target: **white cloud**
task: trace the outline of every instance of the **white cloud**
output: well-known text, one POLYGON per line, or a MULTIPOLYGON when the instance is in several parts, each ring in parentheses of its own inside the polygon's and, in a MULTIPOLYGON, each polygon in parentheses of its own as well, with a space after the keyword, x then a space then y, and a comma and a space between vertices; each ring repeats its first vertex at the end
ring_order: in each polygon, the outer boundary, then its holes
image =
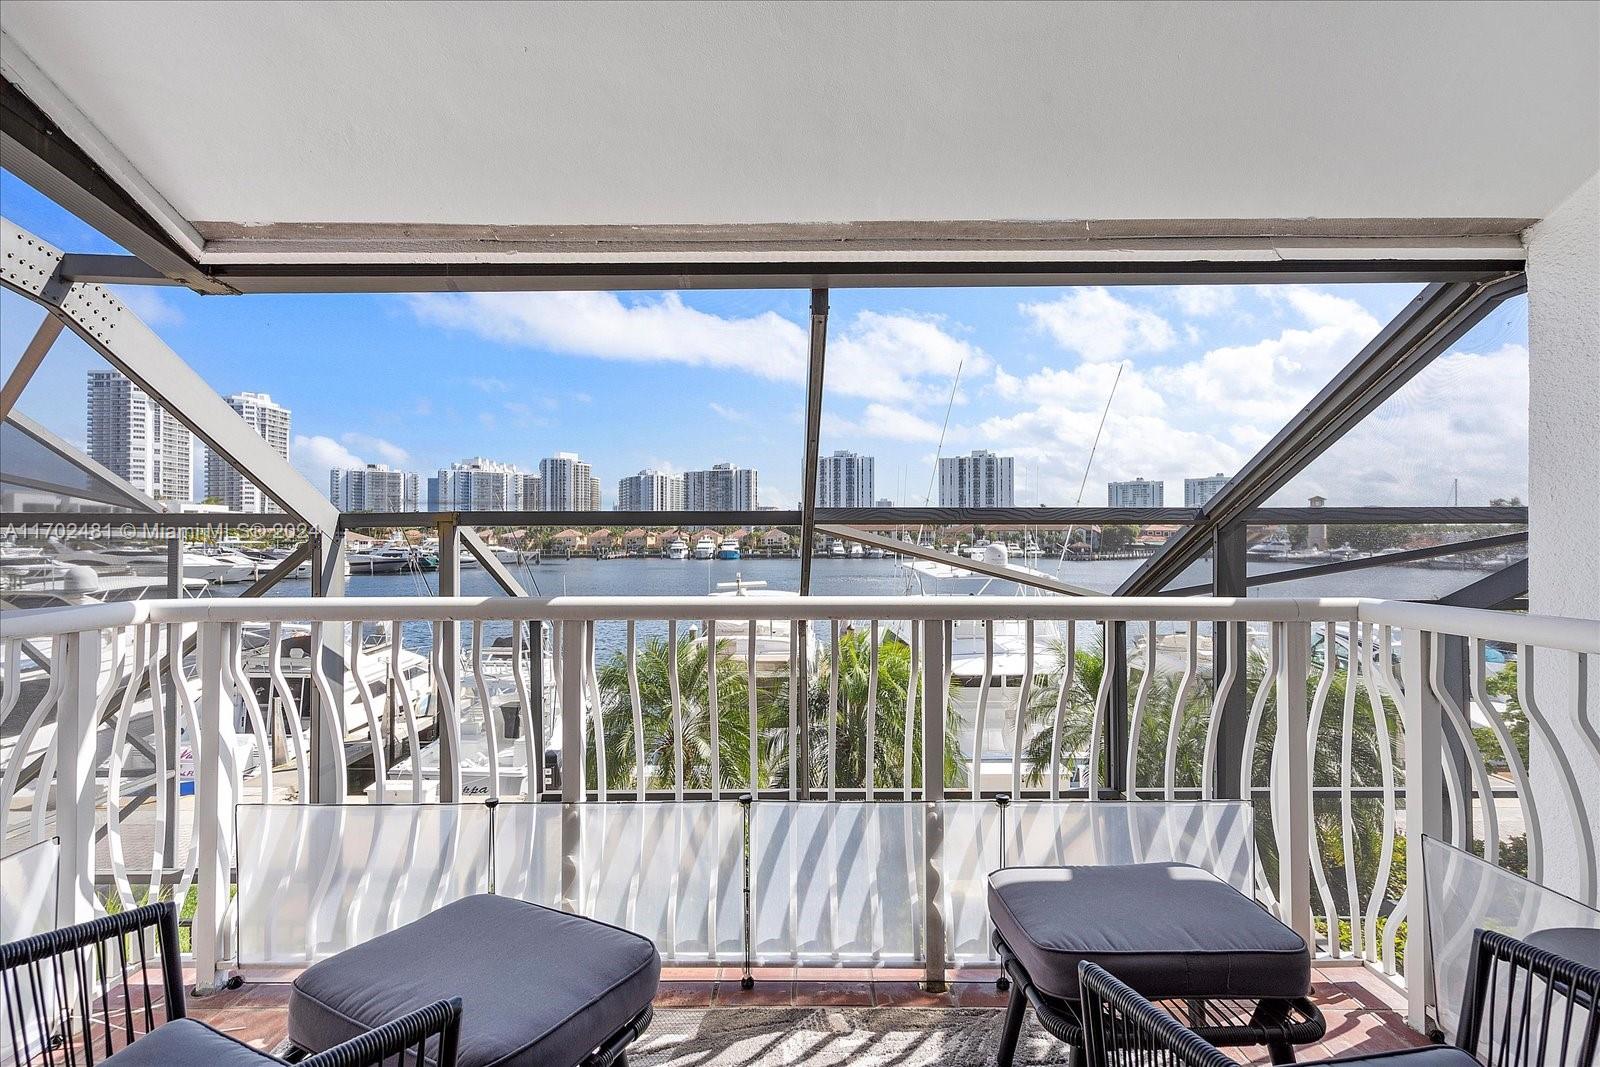
MULTIPOLYGON (((688 306, 676 292, 626 303, 615 293, 548 293, 417 294, 406 298, 414 314, 425 323, 472 332, 487 339, 574 356, 628 362, 662 362, 737 371, 774 381, 802 384, 807 370, 807 329, 771 311, 745 317, 723 317, 688 306)), ((960 365, 964 376, 986 374, 991 362, 975 346, 948 333, 938 318, 864 311, 836 330, 829 347, 830 389, 845 395, 892 401, 914 401, 948 394, 948 382, 960 365)))
POLYGON ((750 417, 747 413, 713 401, 708 403, 708 408, 714 413, 726 420, 739 423, 746 423, 750 421, 750 417))
POLYGON ((511 387, 510 383, 502 379, 491 376, 473 376, 465 379, 465 383, 476 389, 485 393, 502 393, 510 391, 511 387))
POLYGON ((1092 362, 1112 361, 1131 353, 1163 351, 1176 343, 1176 335, 1166 320, 1153 311, 1123 301, 1103 287, 1072 288, 1054 301, 1018 305, 1021 312, 1062 347, 1092 362))
POLYGON ((407 463, 410 458, 409 453, 403 448, 383 438, 357 432, 350 432, 342 435, 340 439, 345 446, 359 453, 375 456, 376 461, 396 466, 407 463))
POLYGON ((186 320, 182 310, 157 288, 142 286, 110 286, 116 297, 150 327, 182 325, 186 320))
POLYGON ((1197 317, 1210 316, 1233 307, 1237 301, 1237 291, 1235 287, 1223 285, 1188 285, 1175 288, 1172 292, 1173 300, 1185 315, 1197 317))
POLYGON ((291 444, 291 459, 295 467, 316 486, 326 487, 330 469, 355 467, 363 465, 364 461, 340 442, 325 436, 296 434, 291 444))

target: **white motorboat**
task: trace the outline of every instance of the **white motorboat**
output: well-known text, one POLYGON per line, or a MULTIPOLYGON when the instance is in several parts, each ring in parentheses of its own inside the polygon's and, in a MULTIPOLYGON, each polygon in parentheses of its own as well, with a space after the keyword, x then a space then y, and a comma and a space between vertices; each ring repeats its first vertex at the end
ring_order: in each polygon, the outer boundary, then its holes
POLYGON ((679 537, 672 540, 667 546, 663 553, 665 558, 672 560, 683 560, 689 557, 689 546, 683 538, 679 537))
MULTIPOLYGON (((782 617, 756 620, 754 627, 755 670, 758 679, 787 678, 794 653, 792 620, 782 617)), ((784 604, 798 601, 800 595, 793 591, 769 589, 764 581, 747 581, 737 574, 734 581, 717 583, 713 597, 770 601, 775 615, 781 615, 784 604)), ((748 665, 752 645, 752 625, 744 622, 719 624, 717 631, 717 641, 720 653, 734 664, 748 665)), ((806 661, 812 671, 819 664, 821 624, 806 628, 807 644, 806 661)), ((707 637, 700 634, 694 641, 703 644, 707 637)))
POLYGON ((829 551, 830 558, 845 558, 847 554, 846 548, 842 540, 835 539, 831 544, 829 551))
POLYGON ((718 549, 716 558, 723 560, 739 560, 742 555, 738 541, 731 537, 726 537, 722 541, 718 549))
MULTIPOLYGON (((77 564, 44 563, 30 566, 8 563, 0 572, 0 603, 8 609, 20 609, 73 606, 97 603, 117 603, 167 597, 168 591, 166 576, 101 574, 87 565, 77 564)), ((202 578, 184 577, 182 595, 192 597, 201 595, 210 584, 202 578)))
POLYGON ((717 543, 710 534, 704 534, 696 541, 693 552, 693 558, 697 560, 709 560, 715 557, 717 543))
POLYGON ((347 563, 350 573, 361 574, 390 574, 412 569, 417 558, 410 548, 392 545, 386 545, 362 552, 352 552, 347 555, 347 563))
MULTIPOLYGON (((289 691, 307 727, 314 685, 312 674, 313 628, 304 624, 287 624, 282 627, 278 654, 281 685, 289 691)), ((389 624, 379 624, 364 633, 359 661, 360 684, 365 686, 381 722, 387 710, 392 639, 389 624)), ((246 626, 241 637, 243 667, 262 710, 282 707, 282 693, 274 683, 270 660, 271 632, 267 626, 246 626)), ((329 673, 344 675, 343 713, 347 743, 353 739, 365 740, 370 730, 357 681, 345 667, 350 643, 349 625, 330 625, 338 647, 326 649, 329 673)), ((398 651, 399 671, 415 716, 432 718, 429 702, 429 663, 423 655, 400 647, 398 651)), ((404 714, 396 710, 396 731, 404 731, 404 714)))
POLYGON ((863 546, 858 543, 851 543, 848 548, 848 557, 852 559, 860 559, 865 557, 865 551, 863 546))

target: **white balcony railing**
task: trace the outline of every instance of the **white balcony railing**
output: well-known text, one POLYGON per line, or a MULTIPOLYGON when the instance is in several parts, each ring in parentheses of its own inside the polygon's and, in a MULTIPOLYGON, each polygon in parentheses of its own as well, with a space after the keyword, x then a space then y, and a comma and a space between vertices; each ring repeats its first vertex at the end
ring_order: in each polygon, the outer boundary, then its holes
POLYGON ((938 982, 948 961, 988 956, 982 874, 1006 861, 1056 862, 1070 855, 1089 801, 1137 838, 1156 800, 1190 805, 1186 845, 1245 856, 1259 897, 1331 957, 1359 961, 1401 981, 1425 959, 1425 938, 1403 938, 1422 907, 1415 863, 1422 835, 1443 836, 1537 880, 1555 849, 1577 855, 1583 901, 1595 903, 1596 842, 1566 747, 1600 745, 1587 711, 1585 657, 1600 653, 1600 623, 1371 600, 1008 597, 215 599, 133 603, 6 614, 0 721, 9 722, 0 791, 4 851, 59 838, 61 922, 165 892, 193 900, 192 945, 202 987, 239 960, 315 957, 476 887, 513 892, 647 928, 670 959, 918 960, 938 982), (1253 802, 1253 835, 1202 803, 1229 796, 1253 802), (1554 703, 1533 685, 1535 669, 1568 679, 1554 703), (1213 669, 1225 643, 1249 652, 1213 669))

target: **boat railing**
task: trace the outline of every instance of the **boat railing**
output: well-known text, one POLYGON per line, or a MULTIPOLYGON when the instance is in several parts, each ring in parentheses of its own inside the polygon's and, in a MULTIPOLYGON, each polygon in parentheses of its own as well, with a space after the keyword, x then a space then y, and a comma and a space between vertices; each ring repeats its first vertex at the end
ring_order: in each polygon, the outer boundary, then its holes
MULTIPOLYGON (((1366 965, 1401 984, 1425 962, 1416 867, 1423 835, 1442 837, 1538 881, 1555 863, 1576 864, 1575 896, 1597 899, 1594 821, 1570 749, 1600 750, 1590 697, 1600 622, 1365 599, 715 596, 681 597, 188 599, 7 612, 0 641, 0 719, 8 723, 0 802, 4 851, 60 839, 62 921, 167 893, 194 898, 194 960, 202 986, 262 940, 244 883, 271 852, 277 886, 315 895, 324 913, 357 908, 387 850, 415 866, 420 841, 443 848, 432 893, 500 863, 528 885, 537 867, 553 903, 576 907, 644 891, 643 850, 672 841, 670 885, 705 874, 713 888, 670 906, 714 910, 729 888, 716 856, 745 855, 768 878, 809 812, 840 882, 890 858, 878 844, 894 836, 918 929, 859 935, 832 900, 823 922, 793 888, 794 922, 814 924, 787 947, 711 944, 707 959, 732 951, 798 961, 913 958, 939 981, 948 962, 985 956, 980 875, 1006 862, 1053 862, 1048 837, 1019 831, 1022 804, 1048 823, 1070 804, 1249 802, 1254 808, 1256 894, 1331 960, 1366 965), (310 657, 311 686, 289 684, 282 665, 283 635, 300 627, 337 655, 310 657), (243 666, 243 634, 263 632, 273 701, 260 702, 243 666), (406 654, 428 660, 420 683, 346 687, 341 671, 398 680, 406 654), (774 627, 789 633, 788 673, 757 653, 757 628, 768 651, 774 627), (607 834, 621 834, 641 849, 630 881, 607 834), (402 640, 369 648, 360 623, 381 623, 402 640), (954 627, 975 624, 959 659, 968 676, 956 678, 954 627), (998 729, 1007 754, 997 762, 977 741, 998 729)), ((662 935, 669 958, 694 956, 675 925, 662 935)))

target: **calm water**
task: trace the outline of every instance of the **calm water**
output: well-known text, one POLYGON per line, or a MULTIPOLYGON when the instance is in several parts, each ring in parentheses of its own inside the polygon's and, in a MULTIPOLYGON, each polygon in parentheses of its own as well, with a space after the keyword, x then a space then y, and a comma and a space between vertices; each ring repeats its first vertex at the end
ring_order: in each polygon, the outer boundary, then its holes
MULTIPOLYGON (((686 560, 645 559, 583 560, 513 567, 516 576, 532 595, 693 596, 715 591, 717 583, 733 581, 736 576, 767 583, 767 588, 798 591, 799 561, 794 559, 686 560)), ((1396 599, 1431 599, 1482 576, 1486 571, 1394 566, 1280 583, 1255 590, 1258 596, 1375 596, 1396 599)), ((971 593, 979 587, 975 581, 943 582, 923 578, 920 588, 906 565, 896 560, 814 559, 811 585, 815 595, 890 596, 912 593, 971 593)), ((1067 561, 1058 567, 1048 559, 1038 568, 1065 582, 1110 593, 1140 565, 1141 560, 1067 561)), ((350 575, 346 592, 352 596, 429 596, 437 593, 437 574, 350 575)), ((462 594, 469 596, 498 596, 504 593, 481 568, 473 567, 461 571, 462 594)), ((622 624, 600 624, 596 631, 597 648, 605 655, 621 650, 625 638, 622 624)), ((406 626, 404 645, 423 651, 432 641, 428 625, 406 626)), ((268 596, 308 596, 308 580, 281 581, 268 596)), ((1191 567, 1179 584, 1193 584, 1209 580, 1209 561, 1191 567)), ((996 580, 983 591, 997 596, 1016 593, 1015 584, 996 580)), ((664 635, 665 625, 639 624, 640 639, 664 635)), ((1251 564, 1252 573, 1289 569, 1295 565, 1265 562, 1251 564)), ((218 588, 213 595, 236 595, 245 587, 237 585, 218 588)), ((490 625, 485 634, 492 638, 506 629, 490 625)))

